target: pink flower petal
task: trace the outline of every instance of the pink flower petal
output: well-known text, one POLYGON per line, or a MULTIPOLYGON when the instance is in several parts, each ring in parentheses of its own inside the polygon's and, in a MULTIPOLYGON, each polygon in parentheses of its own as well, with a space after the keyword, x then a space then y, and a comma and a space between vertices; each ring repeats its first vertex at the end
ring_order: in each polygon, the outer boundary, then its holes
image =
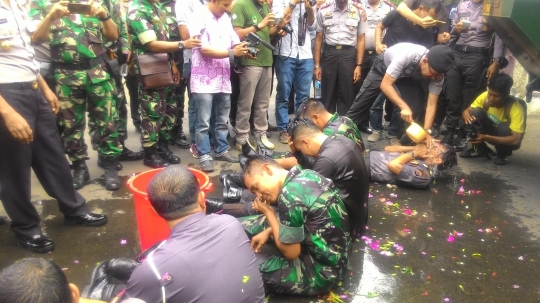
POLYGON ((120 241, 120 245, 126 245, 127 244, 127 240, 125 239, 121 239, 120 241))
POLYGON ((461 183, 465 183, 465 179, 461 179, 460 181, 461 183))
POLYGON ((518 285, 513 285, 513 288, 517 289, 521 287, 518 285))
POLYGON ((410 232, 410 229, 406 228, 405 229, 404 227, 403 232, 408 233, 410 232))
POLYGON ((448 242, 454 242, 455 239, 454 238, 452 235, 449 235, 447 239, 448 242))

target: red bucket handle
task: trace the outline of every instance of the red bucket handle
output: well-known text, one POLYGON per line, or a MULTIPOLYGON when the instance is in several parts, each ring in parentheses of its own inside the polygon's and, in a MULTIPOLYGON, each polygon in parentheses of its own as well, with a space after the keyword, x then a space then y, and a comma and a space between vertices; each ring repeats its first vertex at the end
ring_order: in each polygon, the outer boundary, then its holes
POLYGON ((213 183, 209 182, 203 187, 205 188, 200 188, 205 192, 209 192, 213 191, 214 187, 213 183))

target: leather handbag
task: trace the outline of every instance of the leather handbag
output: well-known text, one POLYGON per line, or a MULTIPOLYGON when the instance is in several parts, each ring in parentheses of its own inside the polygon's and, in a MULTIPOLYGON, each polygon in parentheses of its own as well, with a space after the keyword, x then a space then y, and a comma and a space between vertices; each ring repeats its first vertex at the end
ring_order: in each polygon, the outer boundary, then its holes
POLYGON ((143 89, 147 90, 154 89, 161 89, 174 84, 173 76, 167 53, 152 53, 150 54, 145 54, 137 55, 137 61, 139 72, 138 77, 143 89))

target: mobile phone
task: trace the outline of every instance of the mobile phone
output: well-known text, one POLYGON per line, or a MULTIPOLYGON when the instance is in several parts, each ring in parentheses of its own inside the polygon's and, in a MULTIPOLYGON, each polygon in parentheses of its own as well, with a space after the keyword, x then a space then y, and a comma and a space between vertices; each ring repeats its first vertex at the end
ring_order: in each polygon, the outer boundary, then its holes
POLYGON ((89 15, 91 12, 91 7, 89 4, 73 3, 69 3, 67 6, 68 9, 70 13, 74 14, 78 14, 89 15))
POLYGON ((463 27, 468 28, 470 28, 471 24, 470 21, 462 21, 462 23, 463 27))
POLYGON ((277 17, 273 19, 275 20, 269 23, 271 25, 277 25, 281 22, 282 18, 279 18, 277 17))

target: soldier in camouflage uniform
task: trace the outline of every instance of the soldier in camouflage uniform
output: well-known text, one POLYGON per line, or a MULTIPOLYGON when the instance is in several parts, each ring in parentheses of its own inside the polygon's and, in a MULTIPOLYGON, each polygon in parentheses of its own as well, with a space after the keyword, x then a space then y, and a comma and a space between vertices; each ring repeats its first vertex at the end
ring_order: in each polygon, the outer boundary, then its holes
MULTIPOLYGON (((171 129, 174 123, 176 114, 176 105, 171 98, 166 98, 170 93, 171 87, 158 90, 144 90, 139 83, 139 96, 141 103, 140 107, 142 123, 141 140, 144 150, 144 164, 155 168, 180 163, 180 158, 176 157, 168 147, 168 143, 171 138, 171 129)), ((186 48, 192 48, 200 45, 200 40, 194 39, 177 42, 170 41, 170 29, 168 25, 176 22, 173 16, 166 14, 166 10, 161 2, 154 0, 136 0, 129 6, 127 20, 128 32, 132 39, 134 56, 136 62, 136 55, 152 53, 170 53, 182 51, 186 48)), ((175 64, 171 61, 171 66, 176 84, 180 79, 180 74, 175 64)), ((134 72, 138 75, 137 64, 134 64, 134 72)))
POLYGON ((98 155, 105 168, 105 187, 109 190, 116 190, 122 185, 117 173, 118 158, 122 150, 118 140, 118 135, 116 124, 118 117, 115 97, 116 89, 106 64, 106 51, 105 44, 106 40, 115 41, 118 37, 118 29, 106 8, 101 3, 94 3, 90 7, 90 15, 70 14, 65 3, 53 3, 47 0, 32 0, 30 14, 33 19, 40 22, 33 36, 34 43, 49 42, 51 50, 51 59, 55 68, 56 90, 61 106, 59 117, 60 123, 64 130, 62 136, 65 150, 73 164, 73 181, 76 189, 82 188, 90 178, 85 161, 87 157, 87 147, 84 141, 84 136, 86 108, 88 108, 90 120, 94 122, 99 139, 98 155), (62 10, 54 10, 54 14, 48 13, 53 5, 62 6, 62 10))
POLYGON ((346 273, 351 244, 347 212, 333 183, 316 172, 295 167, 289 171, 284 170, 271 158, 258 157, 249 159, 244 176, 246 185, 258 197, 252 206, 263 215, 244 217, 239 219, 252 240, 252 246, 256 252, 260 252, 261 248, 272 235, 276 245, 283 255, 260 258, 264 261, 260 266, 266 291, 287 294, 310 295, 326 293, 336 286, 346 273), (270 205, 277 205, 278 215, 270 205))
MULTIPOLYGON (((125 22, 125 18, 122 14, 118 0, 104 0, 104 4, 111 14, 111 18, 117 25, 119 31, 119 35, 117 40, 113 42, 107 42, 106 44, 108 55, 110 59, 109 64, 111 77, 115 80, 117 94, 115 95, 118 114, 117 128, 119 141, 122 146, 122 152, 119 157, 119 161, 135 161, 143 159, 143 152, 134 152, 130 150, 124 145, 128 137, 127 130, 127 102, 123 82, 123 78, 120 72, 121 65, 125 64, 130 51, 130 45, 127 34, 127 30, 125 22)), ((90 120, 89 126, 92 137, 92 143, 94 150, 97 150, 97 136, 94 136, 95 132, 95 126, 90 120)), ((98 165, 102 167, 102 163, 98 160, 98 165)), ((118 166, 121 170, 121 165, 118 166)))
MULTIPOLYGON (((184 105, 184 98, 183 93, 185 93, 185 89, 181 89, 181 84, 177 86, 173 86, 168 97, 172 99, 171 102, 175 103, 177 107, 177 112, 175 122, 171 134, 172 138, 170 142, 179 147, 187 150, 189 147, 186 136, 183 131, 184 105)), ((176 0, 163 0, 162 2, 166 10, 167 18, 168 21, 175 21, 167 25, 170 32, 170 41, 181 41, 179 29, 177 22, 175 8, 176 4, 176 0)), ((175 52, 173 56, 174 63, 179 71, 183 70, 184 61, 183 56, 183 52, 175 52)), ((181 81, 186 81, 186 79, 182 79, 181 81)))

